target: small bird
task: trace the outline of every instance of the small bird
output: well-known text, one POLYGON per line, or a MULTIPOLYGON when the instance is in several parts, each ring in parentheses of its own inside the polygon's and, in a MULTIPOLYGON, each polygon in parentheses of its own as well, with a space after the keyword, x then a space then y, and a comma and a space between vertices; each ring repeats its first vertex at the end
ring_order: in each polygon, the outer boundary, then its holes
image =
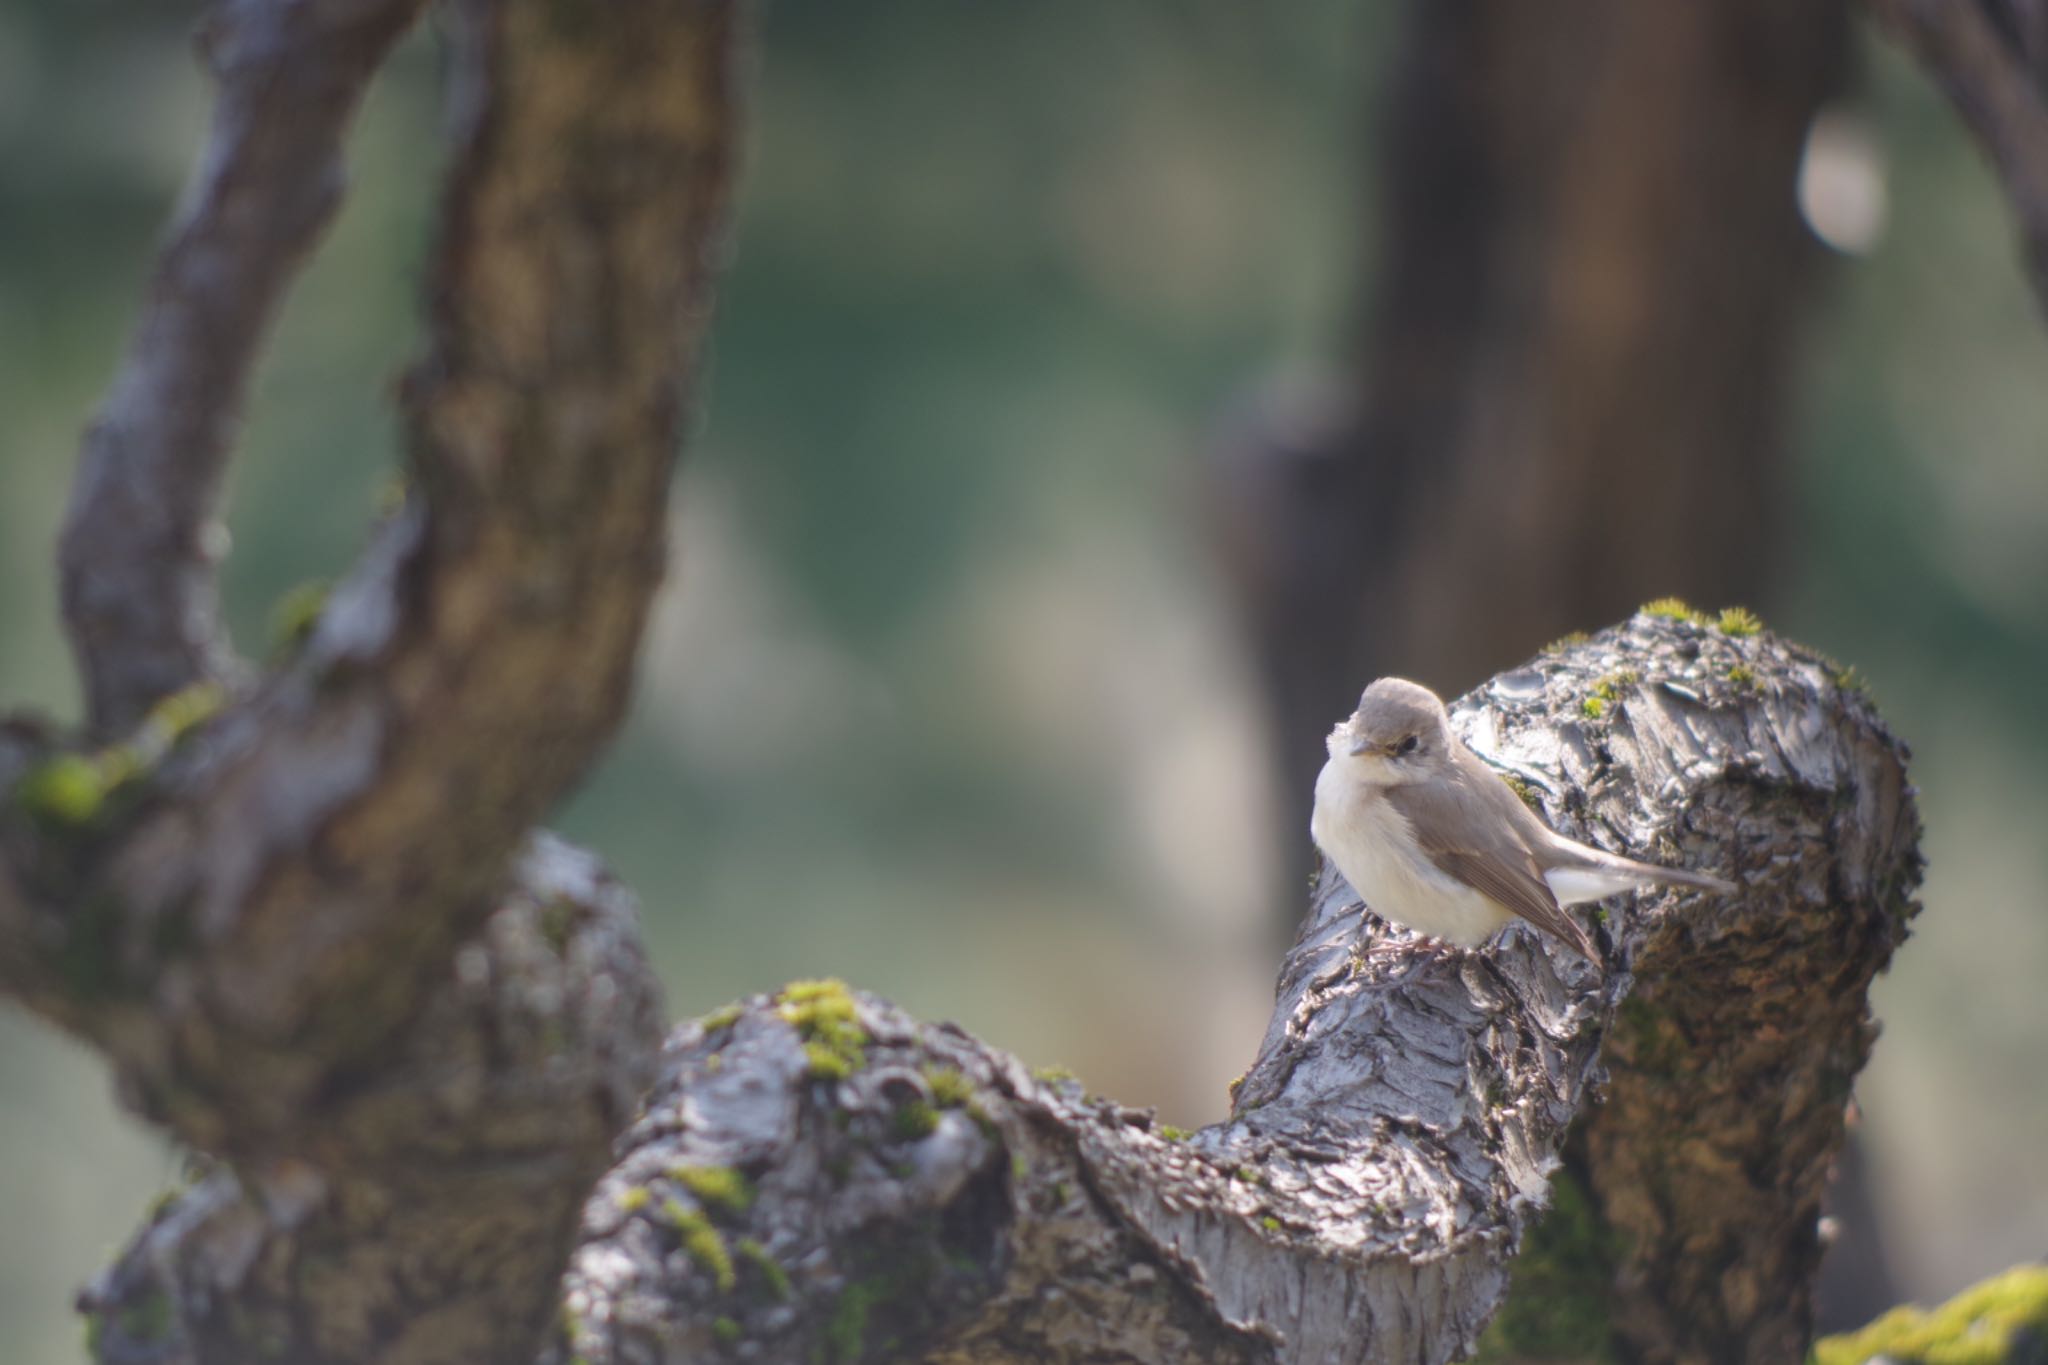
POLYGON ((1389 921, 1456 944, 1475 947, 1518 916, 1569 942, 1591 961, 1600 960, 1587 934, 1560 908, 1655 884, 1673 884, 1732 894, 1736 886, 1717 877, 1636 862, 1576 842, 1554 832, 1452 732, 1443 701, 1425 686, 1399 678, 1381 678, 1365 689, 1355 713, 1334 727, 1327 740, 1328 760, 1316 780, 1311 837, 1372 910, 1389 921))

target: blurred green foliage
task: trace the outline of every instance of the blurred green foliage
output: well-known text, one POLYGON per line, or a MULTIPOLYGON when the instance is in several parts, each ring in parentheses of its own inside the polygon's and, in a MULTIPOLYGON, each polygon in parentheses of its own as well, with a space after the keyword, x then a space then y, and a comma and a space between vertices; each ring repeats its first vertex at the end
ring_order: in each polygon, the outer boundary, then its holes
MULTIPOLYGON (((1309 0, 1278 8, 1205 0, 991 6, 792 0, 766 8, 757 37, 744 193, 677 511, 677 578, 648 647, 640 704, 611 757, 561 819, 637 886, 677 1013, 803 976, 840 975, 1042 1060, 1069 1059, 1102 1091, 1203 1120, 1253 1048, 1270 988, 1260 926, 1277 886, 1253 685, 1201 538, 1199 464, 1219 414, 1253 387, 1337 363, 1371 252, 1375 99, 1396 27, 1388 6, 1309 0)), ((1798 574, 1760 608, 1772 623, 1857 663, 1917 751, 1932 861, 1929 914, 1881 999, 1892 1024, 1864 1090, 1881 1174, 1914 1227, 1907 1282, 1933 1296, 2025 1254, 2048 1202, 2021 1134, 2048 1119, 2048 1097, 2009 1085, 2036 1070, 2048 1014, 2029 967, 2048 951, 2041 677, 2048 660, 2048 341, 2019 282, 1996 189, 1937 98, 1893 57, 1873 52, 1863 110, 1890 159, 1891 228, 1870 257, 1841 265, 1810 348, 1799 448, 1798 574)), ((152 243, 202 136, 206 91, 186 45, 195 7, 32 0, 0 15, 0 700, 74 714, 50 560, 73 448, 135 315, 152 243)), ((344 572, 397 458, 387 390, 416 343, 412 308, 432 216, 437 39, 429 27, 403 49, 361 119, 348 209, 294 293, 251 404, 233 477, 227 611, 244 650, 260 654, 273 606, 291 585, 344 572)), ((73 1359, 68 1294, 125 1231, 172 1161, 113 1111, 98 1064, 24 1019, 0 1017, 0 1227, 36 1231, 0 1237, 0 1358, 73 1359)))

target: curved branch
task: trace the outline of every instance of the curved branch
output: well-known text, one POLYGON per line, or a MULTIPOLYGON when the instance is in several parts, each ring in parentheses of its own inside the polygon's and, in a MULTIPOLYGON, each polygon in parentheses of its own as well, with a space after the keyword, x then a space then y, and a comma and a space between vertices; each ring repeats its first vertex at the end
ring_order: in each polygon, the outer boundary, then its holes
POLYGON ((2015 216, 2025 268, 2038 305, 2048 313, 2048 93, 2048 55, 2038 46, 2048 29, 2035 4, 2014 5, 2006 30, 1994 21, 1992 7, 1981 0, 1866 0, 1866 4, 1937 82, 1993 162, 2015 216))
POLYGON ((231 672, 231 651, 218 626, 214 557, 205 544, 235 423, 258 349, 292 276, 340 203, 343 183, 342 138, 364 90, 389 49, 423 6, 423 0, 222 0, 202 31, 202 46, 220 86, 209 138, 155 270, 143 316, 103 405, 87 432, 59 551, 65 621, 83 678, 89 727, 102 737, 126 731, 158 700, 194 682, 231 672))
POLYGON ((1666 1308, 1654 1331, 1621 1325, 1638 1343, 1681 1343, 1680 1356, 1797 1360, 1813 1273, 1821 1175, 1842 1131, 1842 1092, 1871 1043, 1864 990, 1903 936, 1918 867, 1903 750, 1822 659, 1766 636, 1731 635, 1696 621, 1639 616, 1623 627, 1499 677, 1454 709, 1461 733, 1541 799, 1560 826, 1629 855, 1717 869, 1743 881, 1738 899, 1646 895, 1600 916, 1604 971, 1521 930, 1473 954, 1403 944, 1365 954, 1369 921, 1327 868, 1283 973, 1273 1023, 1225 1123, 1190 1136, 1024 1069, 952 1028, 920 1026, 884 1003, 813 982, 691 1026, 673 1042, 668 1074, 588 1208, 569 1278, 558 1362, 692 1359, 745 1342, 764 1360, 1440 1362, 1468 1355, 1507 1288, 1509 1262, 1545 1193, 1569 1124, 1604 1088, 1627 1122, 1592 1125, 1610 1221, 1642 1237, 1621 1301, 1666 1308), (1684 1231, 1650 1217, 1703 1171, 1752 1177, 1720 1206, 1687 1201, 1684 1231), (1714 1253, 1690 1268, 1671 1260, 1698 1236, 1714 1253), (1711 1272, 1737 1288, 1706 1303, 1697 1290, 1711 1272))
POLYGON ((510 854, 607 738, 624 707, 646 605, 661 576, 667 484, 724 212, 733 128, 733 6, 726 0, 630 0, 590 6, 553 0, 473 0, 454 9, 451 107, 458 140, 430 287, 433 332, 405 398, 417 490, 334 594, 298 657, 229 709, 130 763, 139 742, 47 760, 60 795, 67 772, 108 789, 37 812, 40 769, 1 812, 0 932, 0 985, 105 1047, 133 1100, 199 1148, 241 1159, 299 1150, 370 1065, 495 902, 510 854))

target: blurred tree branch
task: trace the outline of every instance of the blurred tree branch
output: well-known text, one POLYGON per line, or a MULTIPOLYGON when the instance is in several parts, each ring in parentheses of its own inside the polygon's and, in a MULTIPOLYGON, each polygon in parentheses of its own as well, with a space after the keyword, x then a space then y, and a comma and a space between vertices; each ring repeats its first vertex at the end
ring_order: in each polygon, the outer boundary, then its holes
MULTIPOLYGON (((211 516, 233 412, 282 285, 336 202, 339 134, 372 70, 417 6, 377 0, 228 0, 206 30, 223 91, 185 212, 163 252, 143 325, 84 453, 64 544, 69 620, 87 680, 92 736, 71 741, 17 721, 0 752, 0 987, 103 1049, 132 1105, 229 1167, 201 1188, 224 1217, 180 1221, 209 1239, 137 1307, 118 1274, 92 1294, 107 1358, 358 1360, 508 1359, 533 1349, 578 1201, 648 1076, 660 1014, 629 911, 547 847, 514 863, 534 824, 581 773, 622 715, 647 602, 662 576, 667 487, 724 215, 733 132, 733 5, 722 0, 462 0, 449 6, 453 151, 429 281, 430 342, 403 395, 412 492, 335 593, 295 656, 258 680, 228 677, 199 527, 211 516), (551 964, 502 941, 508 916, 563 957, 551 964)), ((158 1270, 165 1227, 159 1221, 136 1251, 158 1270)))
POLYGON ((2024 267, 2038 304, 2048 314, 2048 8, 2038 0, 1864 0, 1870 10, 1940 86, 1995 165, 2016 222, 2024 267))
POLYGON ((220 87, 208 146, 157 264, 140 325, 82 452, 60 556, 66 621, 84 680, 89 727, 104 737, 132 729, 151 705, 188 684, 232 674, 232 657, 218 625, 214 559, 206 544, 234 423, 263 337, 290 280, 340 203, 343 188, 342 137, 369 80, 425 0, 280 4, 265 0, 224 0, 202 28, 201 47, 220 87))

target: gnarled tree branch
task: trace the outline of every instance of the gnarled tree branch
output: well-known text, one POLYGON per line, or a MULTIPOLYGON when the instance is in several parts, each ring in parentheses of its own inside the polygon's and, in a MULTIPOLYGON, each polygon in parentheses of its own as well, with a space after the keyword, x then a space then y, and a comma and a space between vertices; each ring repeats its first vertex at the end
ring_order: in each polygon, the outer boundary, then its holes
POLYGON ((507 857, 606 739, 623 708, 646 604, 662 573, 665 491, 677 444, 681 379, 691 362, 725 201, 730 139, 731 9, 715 0, 641 0, 604 7, 478 0, 457 9, 454 117, 460 139, 433 276, 433 344, 407 389, 410 453, 420 489, 338 589, 298 657, 139 774, 103 750, 83 759, 113 791, 53 823, 19 801, 0 814, 1 896, 0 984, 106 1047, 143 1108, 210 1151, 266 1151, 305 1124, 414 1012, 419 995, 494 904, 507 857))
POLYGON ((732 0, 465 0, 451 6, 454 151, 430 281, 430 342, 404 393, 413 491, 331 599, 296 656, 247 689, 177 686, 212 669, 211 576, 187 551, 210 508, 235 395, 287 268, 331 206, 340 123, 409 6, 231 0, 214 30, 225 94, 192 211, 166 250, 153 311, 86 455, 68 548, 85 586, 79 640, 96 693, 92 744, 25 720, 0 725, 0 988, 105 1051, 129 1102, 223 1165, 161 1216, 89 1297, 110 1359, 457 1360, 516 1358, 532 1348, 581 1198, 648 1073, 659 1013, 629 916, 591 870, 544 842, 515 864, 533 826, 607 740, 623 709, 647 603, 662 574, 666 492, 725 213, 734 129, 732 0), (133 551, 103 543, 132 498, 175 503, 133 551), (222 265, 248 251, 251 279, 222 265))
POLYGON ((424 5, 418 0, 222 0, 203 29, 202 46, 221 86, 209 139, 169 240, 158 258, 145 311, 114 383, 84 442, 60 553, 65 618, 84 681, 88 724, 103 737, 127 731, 155 702, 187 685, 231 672, 231 653, 218 625, 214 557, 205 544, 232 432, 260 343, 292 276, 341 201, 343 134, 366 86, 390 47, 424 5))
POLYGON ((1585 1144, 1601 1217, 1637 1240, 1616 1266, 1620 1334, 1647 1358, 1799 1360, 1805 1346, 1822 1176, 1842 1132, 1844 1091, 1872 1041, 1864 990, 1903 936, 1918 865, 1903 750, 1825 661, 1769 637, 1732 635, 1699 622, 1639 616, 1626 626, 1497 678, 1454 709, 1460 732, 1528 789, 1565 830, 1630 855, 1708 867, 1741 878, 1739 897, 1645 896, 1601 916, 1602 969, 1521 930, 1482 951, 1363 951, 1377 931, 1327 867, 1283 974, 1273 1023, 1225 1123, 1190 1136, 1024 1069, 952 1028, 921 1026, 882 1002, 814 982, 689 1027, 673 1042, 668 1074, 586 1212, 555 1360, 678 1362, 747 1343, 761 1360, 1442 1362, 1468 1354, 1502 1298, 1523 1228, 1542 1204, 1570 1123, 1598 1097, 1585 1144))
POLYGON ((428 993, 418 1019, 345 1103, 330 1105, 296 1147, 208 1170, 190 1187, 163 1201, 121 1257, 81 1297, 101 1364, 262 1360, 308 1362, 517 1360, 529 1356, 549 1313, 564 1251, 582 1199, 655 1072, 663 1019, 658 985, 643 953, 633 898, 588 855, 542 835, 520 857, 502 906, 428 993))

